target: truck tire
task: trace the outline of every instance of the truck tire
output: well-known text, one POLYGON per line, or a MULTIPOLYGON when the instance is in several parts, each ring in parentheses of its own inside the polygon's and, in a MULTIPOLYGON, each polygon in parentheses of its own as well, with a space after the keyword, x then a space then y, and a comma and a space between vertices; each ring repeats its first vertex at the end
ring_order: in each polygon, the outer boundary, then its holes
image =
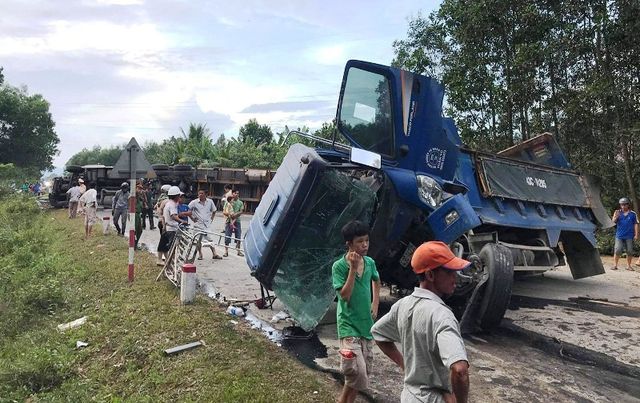
POLYGON ((84 172, 84 168, 80 167, 82 166, 74 165, 69 165, 65 167, 65 169, 66 171, 72 173, 82 173, 84 172))
POLYGON ((169 166, 165 164, 153 164, 152 167, 155 171, 165 171, 169 170, 169 166))
POLYGON ((480 327, 485 330, 489 330, 498 326, 502 319, 509 304, 514 278, 514 269, 512 255, 509 249, 505 246, 493 243, 489 243, 484 246, 480 252, 479 256, 485 269, 489 276, 484 288, 483 296, 478 313, 480 327))
POLYGON ((190 165, 186 164, 181 164, 177 165, 174 165, 173 168, 174 171, 190 171, 194 168, 190 165))

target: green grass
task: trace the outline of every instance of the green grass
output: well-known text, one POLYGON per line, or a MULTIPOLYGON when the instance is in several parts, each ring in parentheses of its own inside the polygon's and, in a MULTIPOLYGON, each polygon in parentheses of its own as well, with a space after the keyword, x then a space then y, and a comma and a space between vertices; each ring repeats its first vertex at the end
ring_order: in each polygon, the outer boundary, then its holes
POLYGON ((198 296, 193 305, 180 306, 178 290, 166 281, 154 282, 158 269, 152 256, 144 252, 136 254, 136 280, 131 284, 127 282, 127 244, 121 237, 102 235, 97 224, 93 238, 84 241, 81 220, 69 221, 62 210, 39 213, 34 205, 28 208, 29 217, 23 217, 24 207, 17 209, 18 201, 0 205, 0 265, 4 268, 0 275, 0 401, 133 401, 138 402, 179 401, 239 402, 334 401, 336 386, 328 378, 305 367, 244 323, 233 325, 223 310, 203 296, 198 296), (163 349, 203 339, 205 346, 173 356, 164 356, 163 349), (83 316, 88 316, 87 324, 60 334, 55 326, 83 316), (89 347, 75 349, 76 340, 88 342, 89 347))

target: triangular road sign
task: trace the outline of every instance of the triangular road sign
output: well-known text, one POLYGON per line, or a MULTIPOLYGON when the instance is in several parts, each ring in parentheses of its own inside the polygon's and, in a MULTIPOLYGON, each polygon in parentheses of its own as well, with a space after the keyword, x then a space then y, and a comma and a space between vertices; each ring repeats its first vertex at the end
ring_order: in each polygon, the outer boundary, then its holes
POLYGON ((131 168, 134 167, 136 173, 133 176, 137 178, 154 176, 156 174, 147 160, 142 149, 133 136, 121 154, 118 160, 109 173, 109 178, 131 178, 131 168))

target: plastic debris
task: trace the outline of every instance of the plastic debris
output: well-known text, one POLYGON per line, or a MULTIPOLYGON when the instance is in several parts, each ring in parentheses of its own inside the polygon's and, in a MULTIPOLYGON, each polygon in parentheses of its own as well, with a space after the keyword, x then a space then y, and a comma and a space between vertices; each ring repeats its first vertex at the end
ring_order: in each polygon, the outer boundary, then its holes
POLYGON ((283 311, 280 311, 272 317, 271 322, 272 323, 276 323, 282 320, 285 320, 291 317, 290 316, 287 312, 283 311))
POLYGON ((240 322, 234 320, 230 320, 229 322, 234 325, 236 325, 240 322))
POLYGON ((86 342, 81 341, 77 341, 76 344, 76 348, 80 348, 87 347, 89 344, 86 342))
POLYGON ((227 309, 227 313, 233 316, 240 317, 246 316, 245 315, 245 313, 243 309, 239 307, 233 306, 235 305, 230 305, 227 309))
POLYGON ((204 345, 204 341, 196 341, 198 342, 194 342, 179 346, 164 350, 165 355, 170 355, 175 354, 195 348, 204 345))
POLYGON ((57 326, 58 331, 62 332, 69 329, 76 328, 82 325, 86 322, 87 318, 87 316, 83 316, 83 317, 67 323, 61 324, 57 326))

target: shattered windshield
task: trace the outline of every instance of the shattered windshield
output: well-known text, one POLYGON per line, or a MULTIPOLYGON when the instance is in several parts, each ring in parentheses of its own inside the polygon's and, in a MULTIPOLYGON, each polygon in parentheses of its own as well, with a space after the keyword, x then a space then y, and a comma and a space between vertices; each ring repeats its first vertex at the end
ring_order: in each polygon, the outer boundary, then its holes
POLYGON ((325 172, 318 186, 305 203, 306 207, 301 221, 286 244, 281 263, 273 280, 273 290, 302 328, 308 331, 314 328, 326 313, 336 295, 332 287, 331 276, 332 265, 346 250, 340 229, 348 222, 356 219, 367 223, 371 222, 376 200, 376 194, 360 180, 352 177, 343 171, 331 170, 325 172))

